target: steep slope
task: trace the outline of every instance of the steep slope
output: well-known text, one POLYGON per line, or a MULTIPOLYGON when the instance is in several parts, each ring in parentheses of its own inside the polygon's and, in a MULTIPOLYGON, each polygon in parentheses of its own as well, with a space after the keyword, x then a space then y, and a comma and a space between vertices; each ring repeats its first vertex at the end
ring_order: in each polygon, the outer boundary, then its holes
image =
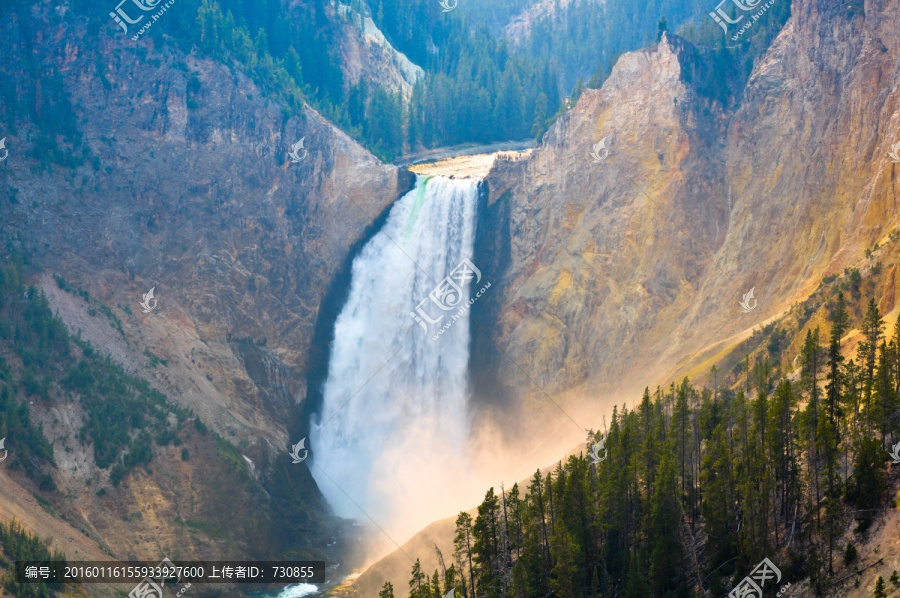
POLYGON ((794 16, 754 72, 739 111, 733 115, 719 114, 690 91, 675 47, 667 40, 652 49, 623 56, 601 90, 588 90, 575 107, 560 119, 534 154, 517 162, 498 161, 487 179, 493 213, 510 215, 485 233, 508 247, 508 266, 494 252, 484 255, 485 269, 502 279, 490 313, 481 321, 486 334, 476 339, 476 364, 483 364, 484 394, 529 395, 547 406, 545 392, 576 416, 585 404, 610 405, 585 396, 633 396, 632 380, 666 380, 666 374, 705 344, 745 331, 780 312, 815 288, 822 277, 851 265, 898 223, 895 168, 887 152, 898 136, 897 60, 890 32, 899 8, 896 2, 872 2, 863 15, 811 0, 794 2, 794 16), (744 315, 738 302, 753 287, 760 307, 744 315), (589 156, 593 145, 605 137, 608 156, 598 164, 589 156))
MULTIPOLYGON (((773 390, 776 382, 786 378, 793 382, 799 405, 793 405, 793 425, 797 434, 798 466, 808 476, 805 485, 812 489, 812 469, 805 456, 802 438, 809 431, 804 429, 805 385, 801 375, 803 346, 808 334, 822 334, 821 343, 829 336, 837 295, 844 295, 850 326, 842 338, 841 351, 845 362, 860 359, 859 346, 865 341, 862 329, 869 298, 873 296, 883 317, 883 332, 890 340, 885 352, 895 365, 900 362, 896 350, 898 309, 894 300, 898 289, 896 273, 900 249, 900 233, 895 233, 887 242, 844 275, 831 277, 804 301, 760 329, 743 342, 732 345, 708 359, 701 374, 705 375, 714 364, 719 372, 699 394, 691 394, 687 403, 700 406, 699 419, 688 418, 694 423, 688 437, 697 437, 697 450, 706 453, 705 457, 697 460, 696 468, 730 468, 708 457, 716 443, 705 437, 713 422, 721 415, 716 404, 739 421, 750 411, 732 411, 737 395, 752 396, 759 390, 760 376, 767 376, 773 390)), ((826 596, 835 598, 847 596, 870 596, 879 574, 886 580, 900 565, 900 557, 884 547, 896 545, 896 510, 894 501, 900 482, 895 467, 887 471, 884 488, 874 509, 856 511, 850 498, 842 496, 836 531, 834 573, 822 579, 826 596), (859 556, 850 563, 843 562, 840 554, 849 543, 858 547, 859 556)), ((432 524, 392 554, 369 567, 341 596, 374 596, 386 580, 398 588, 406 585, 413 562, 420 561, 423 571, 442 571, 434 546, 440 547, 445 559, 457 531, 451 518, 432 524)), ((682 561, 682 567, 703 571, 699 578, 689 575, 692 587, 700 577, 713 596, 723 595, 750 568, 719 567, 727 557, 721 557, 716 546, 739 537, 739 531, 757 519, 747 518, 749 506, 739 499, 730 507, 735 518, 728 518, 734 528, 725 536, 713 530, 721 530, 722 520, 709 520, 708 514, 716 509, 704 509, 692 516, 684 515, 691 522, 692 536, 684 535, 680 546, 686 550, 693 540, 697 555, 692 562, 682 561)), ((781 530, 775 534, 774 545, 766 548, 767 555, 778 562, 786 576, 782 583, 791 582, 793 596, 816 596, 808 578, 814 560, 809 557, 815 550, 804 543, 816 527, 810 514, 804 512, 796 521, 784 516, 778 518, 781 530), (784 537, 796 535, 797 542, 784 543, 784 537), (783 538, 779 547, 777 537, 783 538)), ((591 477, 591 489, 620 479, 617 473, 627 470, 620 457, 634 460, 627 468, 637 467, 642 484, 649 483, 640 463, 658 464, 665 455, 650 457, 641 432, 633 428, 622 428, 621 409, 616 433, 610 432, 622 442, 618 446, 607 444, 601 464, 596 464, 595 478, 591 477), (612 464, 604 462, 611 456, 612 464)), ((616 542, 605 526, 615 527, 616 508, 610 509, 608 489, 594 494, 600 506, 590 501, 589 512, 598 507, 605 524, 597 527, 607 530, 598 546, 588 548, 580 541, 578 547, 589 552, 596 549, 610 550, 607 542, 616 542)), ((583 462, 591 447, 582 444, 566 455, 554 466, 542 468, 542 476, 551 473, 560 480, 559 467, 570 467, 572 458, 583 462)), ((717 485, 707 474, 699 474, 703 504, 713 504, 717 485)), ((841 462, 856 460, 853 435, 844 433, 841 462)), ((677 392, 674 387, 662 390, 671 410, 677 392)), ((571 505, 554 493, 554 498, 562 513, 570 513, 571 505)), ((856 474, 852 466, 843 472, 849 489, 856 474)), ((651 494, 638 489, 636 502, 649 501, 651 494)), ((736 453, 730 464, 737 472, 744 466, 736 453)), ((876 458, 880 465, 887 459, 888 451, 879 450, 876 458)), ((474 520, 482 513, 483 506, 467 510, 474 520)), ((688 485, 696 482, 692 464, 688 469, 688 485)), ((824 373, 819 372, 820 389, 825 392, 824 373)), ((519 480, 519 489, 529 487, 531 480, 519 480)), ((821 541, 815 549, 827 552, 827 543, 821 541)), ((685 497, 685 506, 695 501, 689 491, 685 497)), ((656 447, 669 456, 673 448, 656 447)), ((559 486, 577 485, 570 479, 559 486)), ((644 414, 642 407, 631 412, 644 414)), ((895 370, 893 380, 900 383, 895 370)), ((669 425, 678 427, 674 418, 669 425)), ((775 402, 770 395, 769 406, 775 402)))
POLYGON ((406 56, 391 45, 369 16, 349 10, 338 4, 339 12, 344 15, 345 21, 343 28, 344 34, 341 39, 342 66, 347 80, 351 83, 358 83, 362 77, 370 87, 384 86, 395 92, 400 92, 408 100, 416 80, 424 77, 424 72, 422 68, 412 63, 406 56))
MULTIPOLYGON (((738 295, 755 286, 760 312, 752 315, 757 322, 775 315, 817 288, 822 278, 858 264, 867 249, 885 241, 900 219, 897 200, 897 165, 887 152, 900 138, 900 96, 897 84, 900 64, 894 55, 897 45, 893 31, 900 6, 894 1, 870 2, 863 14, 843 7, 807 0, 794 1, 791 20, 751 77, 741 109, 731 119, 724 153, 727 185, 722 191, 731 208, 728 231, 698 298, 680 326, 679 339, 697 338, 707 322, 721 328, 720 337, 742 330, 744 322, 731 322, 722 307, 733 303, 738 295), (819 42, 824 34, 830 37, 824 46, 819 42)), ((678 360, 677 348, 666 353, 678 360)))
POLYGON ((535 151, 510 160, 496 160, 486 180, 490 190, 476 264, 496 281, 494 296, 474 307, 473 375, 482 414, 495 415, 484 430, 521 440, 522 459, 541 465, 582 440, 585 427, 597 429, 614 400, 632 405, 644 385, 664 384, 685 373, 703 378, 723 358, 730 369, 744 354, 731 353, 761 325, 778 319, 821 287, 822 280, 851 268, 863 269, 882 312, 895 318, 897 244, 889 233, 898 227, 897 167, 887 152, 900 138, 900 103, 896 26, 900 3, 894 0, 867 1, 864 11, 819 0, 794 0, 791 19, 766 54, 757 62, 737 113, 722 113, 692 91, 690 53, 677 39, 665 39, 656 47, 622 56, 602 90, 587 90, 574 108, 560 118, 535 151), (521 400, 521 421, 511 419, 509 408, 521 400), (755 296, 743 311, 740 301, 753 288, 755 296))
MULTIPOLYGON (((299 547, 297 533, 323 547, 332 532, 314 514, 324 506, 305 465, 283 468, 288 447, 304 437, 299 415, 305 403, 306 378, 322 358, 311 349, 323 299, 343 271, 348 254, 376 218, 409 184, 409 175, 379 161, 310 108, 290 118, 239 71, 178 47, 186 41, 161 35, 162 45, 148 37, 135 42, 121 35, 114 24, 101 28, 62 7, 45 1, 26 10, 9 6, 0 13, 0 30, 8 41, 0 51, 6 70, 7 101, 0 108, 9 157, 0 164, 0 200, 3 246, 28 255, 48 273, 28 281, 42 286, 65 324, 124 368, 144 377, 178 406, 189 408, 226 443, 215 459, 233 459, 249 491, 268 490, 263 510, 296 513, 267 540, 272 547, 299 547), (153 288, 152 312, 142 313, 140 301, 153 288), (60 274, 75 295, 63 291, 48 274, 60 274), (301 139, 304 143, 294 164, 287 152, 301 139)), ((167 497, 154 519, 112 520, 104 542, 115 556, 157 558, 158 548, 177 545, 176 510, 166 508, 167 497), (160 526, 169 531, 164 538, 148 532, 160 526)), ((143 491, 170 482, 175 496, 190 496, 191 475, 210 466, 199 457, 177 465, 185 475, 165 482, 159 469, 138 485, 143 491)), ((68 462, 62 447, 80 445, 76 426, 47 426, 58 463, 68 462)), ((111 488, 118 506, 129 512, 146 511, 139 494, 111 488)), ((85 516, 102 511, 109 500, 88 491, 80 507, 85 516)), ((60 488, 80 484, 81 476, 66 466, 55 471, 60 488)), ((51 422, 65 403, 34 406, 38 421, 51 422)), ((210 514, 222 526, 232 516, 226 508, 210 514)), ((104 481, 109 471, 93 468, 88 449, 85 464, 104 481)), ((224 544, 219 553, 240 554, 241 547, 224 544)), ((51 503, 64 497, 50 494, 51 503)))
POLYGON ((529 5, 520 13, 511 19, 503 28, 502 34, 514 46, 520 44, 531 32, 533 27, 536 22, 549 16, 552 17, 557 9, 564 9, 570 4, 571 0, 564 0, 558 3, 547 0, 540 0, 529 5))
POLYGON ((545 443, 556 454, 583 438, 583 429, 599 420, 599 410, 585 396, 612 396, 633 391, 621 375, 638 362, 645 373, 658 365, 646 348, 674 332, 683 312, 692 304, 727 229, 727 199, 718 195, 725 171, 715 149, 716 134, 724 134, 722 118, 711 110, 700 110, 701 101, 683 80, 676 45, 665 40, 656 47, 622 56, 602 90, 586 90, 577 105, 559 119, 535 152, 517 161, 498 161, 486 179, 490 192, 484 235, 504 250, 484 250, 484 270, 501 280, 491 305, 475 315, 484 333, 475 338, 476 389, 492 397, 530 396, 535 400, 525 411, 540 410, 541 433, 525 436, 545 443), (546 396, 561 404, 563 413, 546 396))

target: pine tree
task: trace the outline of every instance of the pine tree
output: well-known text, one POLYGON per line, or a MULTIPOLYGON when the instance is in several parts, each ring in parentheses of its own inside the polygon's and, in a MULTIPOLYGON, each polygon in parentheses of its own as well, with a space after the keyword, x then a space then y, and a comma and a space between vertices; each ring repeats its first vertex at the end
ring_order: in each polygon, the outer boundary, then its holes
POLYGON ((853 472, 847 483, 847 500, 865 515, 861 519, 860 528, 865 529, 873 518, 872 510, 876 508, 886 488, 886 483, 883 465, 884 455, 880 440, 864 433, 860 433, 854 445, 855 456, 853 472))
POLYGON ((364 128, 366 120, 366 112, 368 104, 368 87, 364 78, 360 78, 356 84, 351 85, 348 92, 347 107, 347 112, 351 126, 364 128))
POLYGON ((679 502, 677 488, 677 479, 670 451, 666 451, 661 464, 659 483, 650 505, 651 516, 650 543, 651 547, 650 556, 649 581, 653 596, 666 596, 680 585, 679 579, 684 568, 682 549, 679 538, 681 508, 679 502))
MULTIPOLYGON (((741 414, 738 420, 741 424, 740 434, 743 450, 739 458, 739 475, 742 479, 738 485, 742 512, 742 526, 738 534, 738 543, 740 552, 748 561, 752 559, 751 555, 768 552, 769 542, 769 507, 774 505, 770 499, 773 495, 775 482, 772 470, 768 465, 769 448, 776 442, 772 439, 778 433, 772 426, 768 426, 767 415, 770 411, 766 395, 761 391, 755 400, 749 405, 750 409, 741 414)), ((785 448, 789 451, 789 442, 785 448)))
POLYGON ((433 573, 431 580, 431 590, 429 593, 432 598, 440 598, 444 595, 441 592, 441 588, 439 575, 437 569, 433 573))
POLYGON ((828 567, 829 575, 833 575, 834 542, 841 532, 841 521, 843 513, 842 500, 843 490, 839 470, 837 439, 838 435, 833 426, 830 418, 822 417, 819 423, 819 437, 820 452, 824 460, 824 474, 823 478, 824 494, 824 500, 823 525, 828 547, 828 567))
POLYGON ((649 580, 645 570, 642 566, 642 555, 634 554, 630 559, 624 576, 625 582, 625 598, 645 598, 653 595, 650 586, 649 580))
POLYGON ((464 576, 464 572, 467 568, 469 578, 468 587, 472 593, 472 597, 475 598, 479 595, 475 591, 475 584, 472 549, 472 516, 465 512, 460 512, 455 522, 456 528, 456 533, 454 540, 455 555, 460 566, 461 575, 464 576))
POLYGON ((796 517, 800 488, 799 474, 795 453, 793 423, 793 412, 796 402, 791 381, 783 380, 778 386, 769 405, 770 432, 769 437, 769 450, 775 471, 774 476, 779 489, 780 500, 778 514, 785 519, 791 516, 796 517))
POLYGON ((701 472, 701 486, 705 492, 701 508, 710 553, 711 565, 716 568, 731 560, 735 556, 734 535, 735 529, 734 496, 731 490, 734 486, 733 477, 733 460, 728 448, 724 423, 719 423, 706 443, 707 450, 704 456, 701 472))
POLYGON ((542 92, 538 95, 534 111, 534 115, 533 124, 531 129, 531 133, 535 138, 540 139, 547 130, 547 120, 550 103, 546 94, 542 92))
POLYGON ((478 508, 478 514, 472 527, 473 544, 472 553, 476 568, 476 584, 478 595, 484 598, 493 598, 502 596, 502 585, 500 577, 497 572, 500 567, 500 544, 499 546, 501 520, 500 505, 498 498, 491 487, 486 494, 484 500, 478 508))
POLYGON ((515 559, 518 559, 521 553, 523 532, 522 509, 522 502, 520 496, 520 491, 517 483, 515 482, 508 495, 506 503, 508 509, 509 527, 509 539, 510 547, 515 559))
POLYGON ((894 381, 891 374, 893 355, 893 349, 882 341, 874 380, 873 417, 876 427, 882 438, 884 449, 888 448, 887 442, 893 425, 891 416, 897 408, 897 397, 894 387, 894 381))
POLYGON ((659 21, 657 34, 656 41, 658 43, 662 40, 662 35, 668 31, 668 26, 666 16, 662 16, 659 21))
POLYGON ((838 293, 836 303, 830 318, 832 325, 829 342, 828 355, 828 383, 826 388, 828 407, 828 416, 835 432, 839 432, 836 421, 839 414, 842 391, 842 384, 841 369, 844 359, 841 350, 841 340, 849 325, 849 317, 847 313, 845 301, 842 293, 838 293))
POLYGON ((407 143, 410 152, 414 152, 424 146, 427 141, 425 134, 426 127, 425 112, 425 95, 424 83, 421 79, 417 79, 413 86, 407 112, 407 143))
POLYGON ((819 328, 808 331, 801 352, 801 385, 807 396, 807 407, 804 417, 804 438, 807 457, 807 467, 812 486, 809 500, 808 511, 813 514, 816 528, 821 525, 820 457, 821 443, 818 438, 820 412, 820 401, 819 376, 823 356, 819 341, 819 328))
POLYGON ((452 590, 458 587, 459 583, 459 575, 455 565, 451 565, 447 570, 444 579, 444 584, 442 592, 440 595, 442 597, 449 593, 452 590))
POLYGON ((894 388, 895 396, 900 396, 900 318, 896 318, 893 336, 891 342, 893 349, 893 360, 892 375, 894 382, 894 388))
POLYGON ((680 473, 681 496, 686 494, 686 484, 688 480, 687 464, 689 456, 689 412, 687 396, 688 382, 686 378, 678 388, 673 421, 673 432, 676 438, 678 455, 679 455, 678 466, 680 473))
POLYGON ((428 594, 429 594, 427 583, 428 578, 422 570, 420 560, 416 559, 412 569, 411 576, 409 583, 409 598, 429 598, 428 594))
POLYGON ((555 597, 562 598, 576 598, 574 579, 577 572, 575 561, 575 554, 576 548, 569 532, 564 525, 558 525, 554 534, 551 545, 551 550, 555 557, 555 562, 551 572, 550 587, 555 597))
POLYGON ((845 548, 843 555, 843 560, 845 565, 849 565, 856 561, 858 557, 858 553, 857 550, 852 542, 848 542, 845 548))
MULTIPOLYGON (((874 298, 870 298, 866 314, 863 321, 862 330, 864 341, 860 344, 859 349, 861 356, 860 362, 864 373, 864 395, 865 405, 867 410, 871 408, 872 397, 874 389, 876 360, 877 352, 882 336, 883 322, 874 298)), ((871 430, 872 423, 871 418, 867 418, 867 429, 871 430)))

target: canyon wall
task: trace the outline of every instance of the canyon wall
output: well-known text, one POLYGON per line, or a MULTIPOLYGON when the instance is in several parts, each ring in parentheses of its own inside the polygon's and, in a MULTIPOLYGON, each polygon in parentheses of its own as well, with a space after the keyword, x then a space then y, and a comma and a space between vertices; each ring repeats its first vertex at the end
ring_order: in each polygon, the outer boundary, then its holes
MULTIPOLYGON (((412 184, 410 174, 384 164, 307 105, 293 118, 239 70, 202 55, 188 33, 163 18, 153 24, 157 34, 135 41, 121 33, 111 19, 99 29, 66 5, 42 2, 30 7, 8 7, 0 13, 5 99, 2 134, 9 154, 0 167, 3 246, 27 255, 46 272, 38 281, 67 325, 127 370, 146 378, 173 402, 192 411, 215 433, 239 448, 249 466, 237 459, 241 488, 232 488, 236 499, 246 490, 269 516, 278 500, 303 502, 278 533, 294 526, 305 529, 310 544, 332 542, 322 527, 310 522, 327 511, 305 465, 290 470, 263 500, 263 489, 279 468, 267 470, 259 464, 276 464, 302 435, 300 408, 305 400, 307 374, 323 361, 313 341, 323 299, 347 265, 348 257, 383 211, 412 184), (96 315, 96 305, 59 289, 51 273, 109 309, 109 319, 96 315), (139 302, 153 288, 152 312, 144 313, 139 302)), ((120 520, 112 511, 102 527, 85 532, 115 554, 155 558, 158 521, 164 522, 163 545, 177 545, 176 514, 187 520, 195 507, 221 524, 239 515, 197 484, 204 479, 214 487, 238 483, 220 475, 204 476, 211 465, 200 460, 177 464, 187 475, 170 481, 163 472, 131 481, 137 486, 116 499, 124 510, 144 512, 144 520, 120 520), (147 494, 159 494, 158 503, 144 504, 147 494)), ((105 480, 108 473, 94 466, 88 448, 79 465, 88 472, 60 466, 57 485, 82 497, 75 503, 60 498, 59 509, 86 529, 111 507, 84 486, 84 476, 105 480)), ((59 464, 71 461, 62 448, 78 435, 78 418, 59 426, 60 409, 79 409, 61 392, 56 404, 32 406, 35 419, 44 424, 59 464)), ((39 508, 27 522, 41 537, 65 535, 45 528, 39 508)), ((219 551, 247 549, 212 542, 219 551)))
POLYGON ((816 289, 824 276, 865 264, 864 250, 884 242, 898 223, 896 165, 887 153, 900 138, 897 39, 893 35, 900 3, 889 0, 865 2, 865 13, 813 0, 794 1, 793 16, 755 68, 736 112, 728 113, 695 92, 684 73, 691 54, 678 37, 621 58, 600 90, 587 90, 574 107, 558 119, 535 152, 516 161, 498 160, 486 180, 490 193, 488 204, 510 216, 483 233, 511 246, 507 265, 484 253, 485 272, 500 271, 495 321, 482 320, 483 335, 475 341, 488 398, 526 394, 534 400, 528 409, 566 419, 547 397, 562 405, 582 427, 599 427, 592 404, 608 412, 610 398, 632 401, 645 385, 666 384, 707 345, 732 343, 816 289), (745 314, 739 302, 753 288, 757 307, 745 314))

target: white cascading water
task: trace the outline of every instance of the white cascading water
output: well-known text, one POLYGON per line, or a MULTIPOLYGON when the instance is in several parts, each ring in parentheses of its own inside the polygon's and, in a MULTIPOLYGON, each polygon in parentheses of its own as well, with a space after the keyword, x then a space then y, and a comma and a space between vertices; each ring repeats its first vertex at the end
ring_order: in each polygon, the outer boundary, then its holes
MULTIPOLYGON (((458 311, 447 312, 440 324, 429 324, 427 332, 411 315, 422 300, 465 259, 472 260, 477 206, 477 182, 436 177, 418 178, 414 189, 393 204, 383 229, 376 234, 353 261, 350 295, 336 322, 322 407, 311 428, 310 437, 314 460, 312 471, 317 483, 338 515, 376 523, 394 542, 401 543, 434 518, 452 515, 460 498, 453 487, 470 472, 466 448, 468 439, 467 380, 470 335, 468 310, 435 340, 434 333, 458 311)), ((482 286, 473 278, 464 292, 460 307, 482 286)))

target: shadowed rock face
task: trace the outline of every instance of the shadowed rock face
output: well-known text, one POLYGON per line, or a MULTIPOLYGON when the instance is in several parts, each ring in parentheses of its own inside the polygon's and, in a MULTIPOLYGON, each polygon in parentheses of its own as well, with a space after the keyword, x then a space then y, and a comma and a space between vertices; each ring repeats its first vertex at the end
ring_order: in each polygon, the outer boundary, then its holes
MULTIPOLYGON (((16 156, 5 164, 6 185, 17 187, 17 203, 4 205, 6 230, 29 231, 24 243, 42 265, 64 272, 112 306, 129 306, 137 313, 142 294, 154 286, 160 309, 128 323, 154 336, 152 329, 167 328, 175 314, 187 318, 200 342, 227 347, 226 336, 267 340, 267 349, 302 379, 321 298, 365 228, 410 184, 411 176, 385 165, 308 107, 299 118, 289 119, 246 78, 214 62, 180 54, 168 46, 160 52, 125 39, 100 37, 97 44, 87 44, 68 54, 64 45, 35 44, 38 61, 66 65, 59 75, 75 111, 86 150, 100 161, 98 174, 85 165, 73 174, 53 168, 36 176, 29 171, 27 130, 8 137, 16 156), (304 139, 305 159, 293 164, 287 153, 298 140, 304 139), (100 63, 105 80, 94 75, 100 63)), ((306 387, 300 381, 282 381, 296 401, 302 399, 306 387)), ((74 35, 76 31, 47 25, 46 35, 74 35)), ((183 360, 177 338, 167 350, 183 360)))
MULTIPOLYGON (((21 92, 21 106, 0 107, 10 154, 0 174, 1 241, 28 253, 32 260, 103 302, 121 322, 122 334, 86 314, 87 308, 60 291, 49 297, 68 325, 127 368, 143 376, 173 400, 189 408, 258 465, 284 458, 288 445, 298 442, 299 406, 304 400, 316 326, 323 298, 370 225, 411 183, 411 175, 381 162, 309 107, 292 119, 239 71, 182 51, 172 39, 163 45, 149 36, 136 43, 111 28, 85 35, 83 18, 70 14, 63 20, 48 2, 25 11, 7 10, 0 13, 0 30, 11 43, 0 44, 0 59, 7 66, 6 83, 21 92), (51 151, 39 144, 29 108, 40 112, 65 95, 81 142, 60 135, 58 151, 63 158, 85 156, 83 164, 70 168, 51 163, 51 151), (145 315, 138 304, 153 286, 157 308, 145 315), (287 156, 291 146, 304 139, 298 164, 287 156), (33 71, 47 76, 35 84, 33 71)), ((321 499, 312 479, 295 468, 282 496, 272 496, 291 510, 290 500, 302 502, 293 523, 307 529, 309 542, 332 542, 319 526, 321 499)), ((125 545, 141 554, 142 545, 132 546, 125 528, 138 531, 144 523, 122 524, 122 538, 112 529, 104 539, 116 554, 125 545)), ((171 490, 192 497, 190 475, 171 490)), ((207 467, 199 460, 184 463, 183 469, 207 467)), ((96 498, 91 493, 83 507, 89 513, 96 498)), ((280 540, 292 541, 285 525, 280 540)), ((262 480, 277 474, 261 470, 262 480)), ((64 488, 67 471, 58 472, 64 488)))

